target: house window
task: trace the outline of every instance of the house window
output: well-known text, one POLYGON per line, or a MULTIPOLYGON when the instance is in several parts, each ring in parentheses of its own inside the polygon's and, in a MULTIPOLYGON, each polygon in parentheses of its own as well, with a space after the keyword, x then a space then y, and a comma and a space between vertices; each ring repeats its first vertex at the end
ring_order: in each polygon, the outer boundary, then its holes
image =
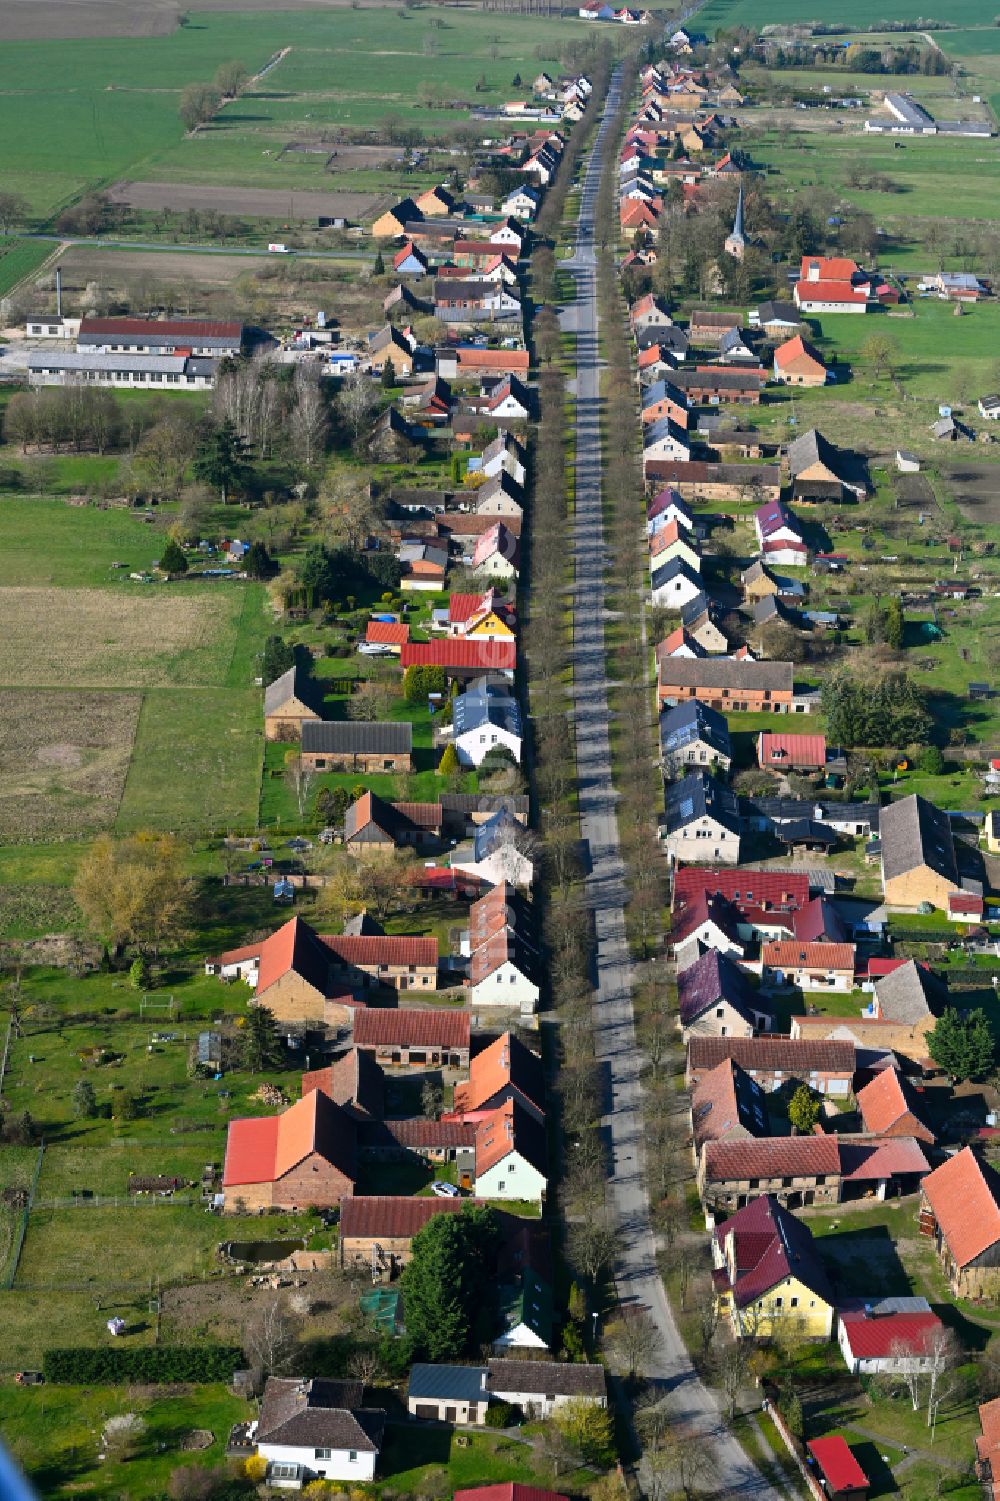
POLYGON ((716 1017, 719 1018, 723 1017, 724 1013, 724 1008, 720 1006, 716 1010, 716 1017))
POLYGON ((799 1303, 798 1297, 792 1297, 790 1300, 790 1307, 794 1309, 798 1307, 799 1303))
POLYGON ((779 1309, 783 1307, 783 1300, 780 1296, 775 1298, 774 1303, 775 1309, 779 1309))
POLYGON ((503 1192, 505 1189, 505 1180, 500 1180, 497 1185, 498 1192, 503 1192))
POLYGON ((356 1463, 358 1456, 357 1451, 353 1450, 350 1450, 348 1456, 349 1463, 356 1463))
POLYGON ((318 1460, 330 1460, 333 1456, 333 1451, 329 1448, 316 1448, 314 1451, 314 1458, 318 1460))
POLYGON ((269 1471, 269 1478, 276 1479, 295 1479, 298 1475, 298 1466, 293 1463, 285 1463, 275 1462, 271 1464, 269 1471))

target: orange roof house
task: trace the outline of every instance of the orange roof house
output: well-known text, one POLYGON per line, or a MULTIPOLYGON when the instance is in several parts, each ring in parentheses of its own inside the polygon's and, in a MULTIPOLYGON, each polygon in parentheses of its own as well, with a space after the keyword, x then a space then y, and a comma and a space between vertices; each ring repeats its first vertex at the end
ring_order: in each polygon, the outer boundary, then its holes
POLYGON ((476 1175, 476 1197, 486 1199, 514 1199, 541 1202, 547 1188, 547 1151, 544 1125, 514 1098, 509 1098, 497 1109, 481 1117, 476 1128, 475 1153, 476 1175))
POLYGON ((934 1237, 938 1254, 954 1294, 964 1297, 995 1297, 1000 1290, 1000 1175, 967 1147, 927 1175, 922 1183, 921 1231, 934 1237))
POLYGON ((777 382, 806 387, 817 387, 826 384, 827 371, 819 352, 799 334, 775 349, 774 360, 774 378, 777 382))
POLYGON ((326 1067, 305 1072, 302 1076, 302 1097, 316 1090, 321 1090, 339 1106, 358 1119, 381 1119, 384 1113, 384 1073, 371 1054, 354 1046, 344 1055, 326 1067))
POLYGON ((243 979, 254 989, 256 1002, 267 1006, 279 1021, 312 1021, 335 1023, 349 1020, 354 1003, 348 988, 335 980, 330 952, 324 942, 308 924, 296 915, 271 935, 257 942, 206 960, 206 972, 227 980, 243 979))
POLYGON ((778 940, 761 944, 761 965, 764 984, 793 985, 804 991, 821 990, 849 991, 853 988, 855 947, 852 943, 803 942, 787 940, 778 940))
POLYGON ((229 1125, 223 1177, 224 1211, 276 1209, 293 1210, 330 1207, 353 1194, 356 1177, 356 1128, 354 1119, 321 1090, 315 1089, 278 1116, 236 1119, 229 1125))
POLYGON ((366 643, 386 646, 392 654, 398 655, 402 646, 409 642, 409 625, 403 622, 393 622, 374 620, 369 620, 366 631, 366 643))
POLYGON ((976 1439, 976 1479, 984 1488, 985 1495, 996 1501, 1000 1496, 1000 1397, 979 1406, 979 1419, 982 1432, 976 1439))
POLYGON ((857 1101, 866 1132, 881 1136, 909 1136, 933 1145, 936 1137, 917 1112, 910 1088, 894 1068, 888 1068, 878 1074, 857 1093, 857 1101))
POLYGON ((497 1109, 507 1101, 514 1099, 539 1122, 544 1118, 545 1091, 543 1065, 540 1058, 523 1044, 514 1034, 507 1032, 471 1060, 469 1081, 454 1086, 454 1114, 466 1118, 480 1117, 497 1109))

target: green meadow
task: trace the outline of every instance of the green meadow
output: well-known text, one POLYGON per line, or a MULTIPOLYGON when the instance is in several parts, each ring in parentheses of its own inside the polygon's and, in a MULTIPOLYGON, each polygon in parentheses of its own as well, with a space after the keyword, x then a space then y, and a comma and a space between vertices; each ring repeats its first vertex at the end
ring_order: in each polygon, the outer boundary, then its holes
MULTIPOLYGON (((841 24, 846 27, 862 27, 882 21, 906 21, 914 19, 915 6, 908 0, 882 0, 875 10, 864 0, 709 0, 690 19, 689 24, 711 36, 719 27, 782 25, 813 21, 841 24)), ((975 26, 984 20, 984 8, 977 0, 948 0, 930 10, 936 18, 961 26, 975 26)))
POLYGON ((780 204, 783 187, 791 191, 820 187, 836 192, 841 199, 873 215, 879 225, 927 217, 986 222, 1000 218, 1000 158, 995 141, 971 139, 908 138, 896 145, 895 139, 849 134, 809 133, 768 131, 753 140, 753 157, 769 169, 768 187, 780 204), (885 174, 895 186, 891 192, 846 186, 847 170, 855 162, 867 172, 885 174))
POLYGON ((338 124, 373 125, 392 112, 433 131, 468 122, 467 110, 427 109, 421 103, 422 83, 458 98, 495 106, 518 91, 511 80, 518 71, 528 83, 542 65, 557 66, 560 49, 569 41, 591 35, 584 23, 438 10, 338 9, 332 12, 192 12, 186 25, 165 37, 6 42, 4 47, 5 87, 0 97, 0 129, 5 151, 4 188, 26 195, 34 214, 42 221, 87 190, 120 179, 218 181, 233 185, 278 186, 290 180, 287 165, 263 156, 299 134, 338 124), (285 47, 292 50, 256 89, 225 109, 214 126, 187 139, 177 113, 181 91, 191 82, 210 80, 221 62, 238 58, 254 74, 285 47), (253 142, 246 155, 258 158, 258 172, 232 180, 229 142, 253 142))

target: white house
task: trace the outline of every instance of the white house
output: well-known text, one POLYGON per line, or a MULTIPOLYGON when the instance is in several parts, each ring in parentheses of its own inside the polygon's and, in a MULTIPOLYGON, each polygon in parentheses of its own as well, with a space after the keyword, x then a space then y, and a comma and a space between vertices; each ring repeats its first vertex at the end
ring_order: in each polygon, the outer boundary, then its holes
POLYGON ((689 462, 691 454, 691 441, 688 433, 668 417, 662 417, 648 426, 645 430, 643 440, 643 463, 665 460, 689 462))
POLYGON ((519 486, 523 487, 526 476, 524 460, 524 452, 517 440, 508 432, 502 432, 484 450, 478 467, 479 471, 492 478, 501 473, 505 473, 519 486))
POLYGON ((928 1371, 933 1359, 933 1349, 944 1329, 941 1319, 933 1312, 927 1300, 921 1297, 889 1297, 858 1304, 852 1302, 838 1309, 838 1344, 849 1371, 855 1375, 872 1375, 928 1371))
POLYGON ((653 571, 651 581, 652 601, 655 606, 672 610, 679 610, 702 592, 701 578, 682 560, 675 558, 653 571))
POLYGON ((530 221, 536 215, 540 202, 540 195, 535 189, 522 184, 504 199, 501 210, 506 214, 512 215, 524 221, 530 221))
POLYGON ((271 1377, 267 1380, 257 1421, 250 1428, 259 1455, 268 1461, 267 1481, 274 1486, 297 1489, 314 1478, 365 1483, 373 1480, 384 1429, 385 1413, 380 1409, 362 1408, 363 1382, 313 1379, 271 1377))
POLYGON ((475 1191, 477 1199, 518 1200, 541 1203, 547 1190, 547 1150, 544 1124, 539 1122, 516 1100, 508 1099, 503 1105, 480 1120, 476 1127, 475 1163, 476 1178, 475 1191))
POLYGON ((519 568, 519 542, 502 522, 497 523, 477 539, 472 559, 471 566, 473 572, 490 577, 506 579, 517 576, 519 568))
POLYGON ((26 323, 26 336, 30 338, 47 338, 67 340, 75 340, 79 334, 81 319, 52 317, 53 318, 31 319, 26 323))
POLYGON ((649 540, 650 549, 649 566, 651 575, 675 559, 680 559, 694 572, 700 574, 702 563, 701 555, 679 532, 675 524, 671 527, 660 527, 649 540))
POLYGON ((488 1385, 491 1397, 514 1405, 531 1417, 548 1418, 557 1409, 569 1403, 581 1400, 604 1407, 608 1406, 604 1367, 600 1365, 571 1362, 518 1361, 497 1358, 488 1362, 488 1385))
POLYGON ((516 1007, 524 1017, 533 1015, 537 1010, 541 990, 534 976, 533 956, 521 943, 513 928, 506 927, 490 937, 474 951, 470 958, 470 1004, 474 1010, 487 1006, 516 1007))
POLYGON ((737 798, 729 788, 699 770, 666 787, 665 810, 660 823, 660 838, 674 862, 737 865, 740 859, 741 823, 737 798))
POLYGON ((526 889, 532 885, 534 873, 534 862, 525 847, 526 835, 523 827, 506 809, 501 809, 477 828, 471 841, 455 848, 451 854, 450 863, 452 869, 479 877, 493 886, 506 882, 517 888, 526 889))
POLYGON ((485 409, 490 417, 528 418, 529 410, 526 398, 526 393, 522 394, 522 389, 517 386, 512 379, 506 379, 491 392, 485 409))
POLYGON ((507 750, 517 763, 521 761, 522 729, 520 706, 504 684, 484 682, 455 697, 452 707, 453 743, 462 767, 478 767, 489 752, 499 746, 507 750))

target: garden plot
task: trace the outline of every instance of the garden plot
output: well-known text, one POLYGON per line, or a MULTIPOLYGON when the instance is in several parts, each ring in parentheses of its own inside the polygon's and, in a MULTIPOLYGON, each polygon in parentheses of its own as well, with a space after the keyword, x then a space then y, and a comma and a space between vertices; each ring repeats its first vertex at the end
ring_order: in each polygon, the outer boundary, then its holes
MULTIPOLYGON (((4 689, 0 691, 0 839, 18 841, 79 834, 107 827, 114 821, 123 792, 142 701, 139 694, 4 689)), ((15 920, 22 923, 27 914, 19 908, 15 920)))
POLYGON ((1000 465, 965 460, 961 460, 953 465, 940 464, 942 477, 949 488, 964 518, 978 526, 1000 525, 1000 465))

